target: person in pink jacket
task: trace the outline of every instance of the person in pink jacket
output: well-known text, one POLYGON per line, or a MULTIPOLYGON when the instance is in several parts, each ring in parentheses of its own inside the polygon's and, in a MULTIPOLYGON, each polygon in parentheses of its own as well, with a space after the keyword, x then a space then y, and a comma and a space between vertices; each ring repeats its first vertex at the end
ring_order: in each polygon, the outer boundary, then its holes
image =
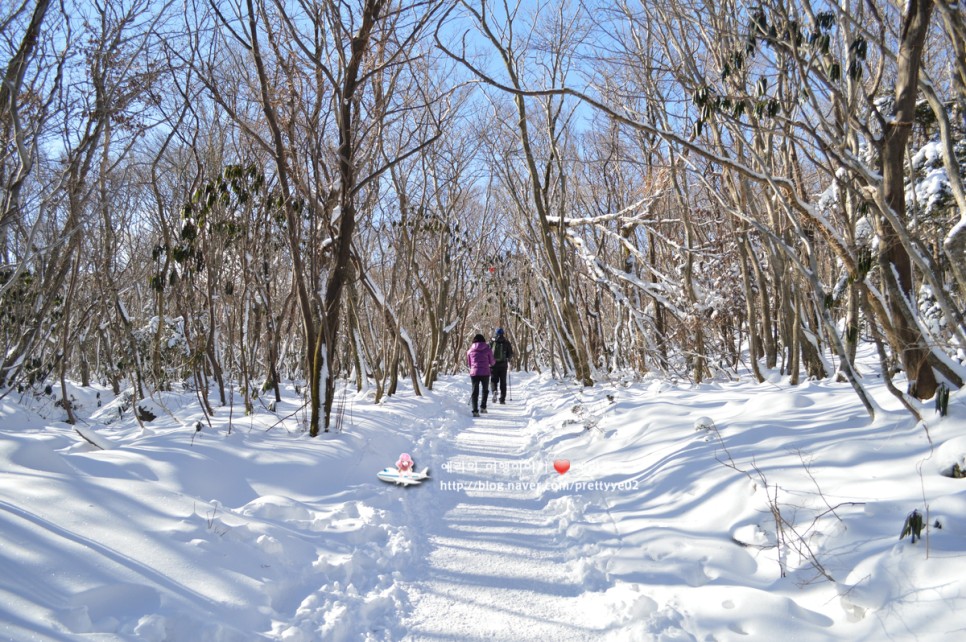
POLYGON ((472 413, 474 417, 487 412, 486 408, 489 390, 489 378, 491 374, 491 368, 495 363, 495 359, 491 349, 482 334, 476 334, 473 340, 473 344, 467 352, 467 362, 469 366, 472 383, 472 413), (478 405, 480 388, 482 387, 482 403, 478 405))

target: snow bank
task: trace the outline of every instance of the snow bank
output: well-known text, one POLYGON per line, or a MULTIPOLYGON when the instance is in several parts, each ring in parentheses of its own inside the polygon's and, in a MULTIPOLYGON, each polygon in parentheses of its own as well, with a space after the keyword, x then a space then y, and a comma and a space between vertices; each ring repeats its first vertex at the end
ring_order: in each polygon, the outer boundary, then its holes
POLYGON ((587 389, 535 375, 512 373, 511 399, 477 420, 470 417, 465 377, 445 378, 423 398, 406 390, 376 406, 364 395, 347 394, 344 431, 309 439, 299 428, 299 400, 290 388, 276 415, 261 409, 251 418, 219 408, 209 428, 191 395, 168 394, 151 401, 160 413, 145 431, 105 389, 75 392, 86 423, 77 432, 48 407, 47 419, 9 396, 0 403, 0 638, 131 640, 377 640, 468 639, 526 640, 936 639, 962 630, 960 611, 966 606, 966 480, 948 477, 954 464, 966 465, 966 413, 961 394, 954 395, 946 419, 927 415, 932 441, 868 378, 886 415, 870 423, 848 386, 831 382, 682 385, 660 382, 603 384, 587 389), (404 488, 378 482, 374 473, 393 463, 400 452, 409 452, 433 477, 418 487, 404 488), (923 540, 898 539, 905 519, 914 508, 926 516, 923 540))

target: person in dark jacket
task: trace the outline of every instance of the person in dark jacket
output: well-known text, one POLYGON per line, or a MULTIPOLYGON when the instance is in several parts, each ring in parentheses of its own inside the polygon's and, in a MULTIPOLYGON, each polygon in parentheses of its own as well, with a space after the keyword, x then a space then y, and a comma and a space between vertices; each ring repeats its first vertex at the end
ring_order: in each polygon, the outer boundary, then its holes
POLYGON ((506 337, 503 328, 497 328, 494 339, 490 342, 490 347, 495 359, 495 364, 491 372, 491 377, 492 391, 495 397, 499 389, 499 404, 505 404, 507 393, 507 381, 509 361, 513 356, 513 349, 506 337))
POLYGON ((488 384, 491 373, 491 367, 496 363, 493 354, 483 334, 476 334, 472 345, 467 353, 467 362, 469 366, 472 383, 472 413, 474 417, 487 412, 486 407, 489 393, 488 384), (482 386, 482 403, 478 405, 479 395, 482 386))

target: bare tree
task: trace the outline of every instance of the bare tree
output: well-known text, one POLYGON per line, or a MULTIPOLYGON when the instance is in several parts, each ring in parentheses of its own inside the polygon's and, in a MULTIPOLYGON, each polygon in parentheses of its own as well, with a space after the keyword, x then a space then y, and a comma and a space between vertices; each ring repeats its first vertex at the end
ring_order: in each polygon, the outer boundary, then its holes
POLYGON ((18 28, 25 14, 30 13, 29 21, 23 27, 23 34, 19 44, 5 66, 0 91, 0 149, 4 155, 3 188, 3 199, 0 203, 0 232, 10 225, 13 219, 19 217, 19 198, 20 190, 33 165, 36 141, 29 131, 25 130, 22 115, 21 94, 28 69, 36 53, 46 15, 50 5, 49 0, 37 0, 32 12, 28 12, 29 4, 26 0, 9 14, 0 16, 0 30, 5 32, 18 28), (16 156, 16 165, 8 166, 7 155, 16 156))
MULTIPOLYGON (((546 73, 545 81, 552 87, 564 86, 571 71, 573 50, 583 33, 578 12, 572 14, 562 5, 547 15, 544 31, 538 30, 537 18, 541 13, 538 7, 533 10, 533 22, 527 26, 518 16, 522 4, 506 5, 482 0, 478 2, 461 2, 457 4, 501 61, 507 86, 513 89, 517 143, 526 172, 524 190, 516 193, 517 214, 523 217, 532 208, 537 215, 533 230, 539 240, 539 255, 547 270, 547 287, 544 292, 556 318, 552 328, 577 379, 585 385, 592 385, 591 360, 573 294, 573 276, 566 266, 569 250, 564 219, 567 214, 567 179, 561 149, 573 108, 564 96, 551 93, 544 94, 535 108, 540 117, 532 115, 530 101, 523 92, 527 77, 526 59, 536 52, 528 47, 528 39, 545 36, 541 49, 546 53, 544 60, 532 62, 546 73)), ((466 51, 455 51, 438 38, 438 43, 447 53, 482 77, 487 77, 469 58, 466 51)))
POLYGON ((393 3, 388 0, 367 0, 355 9, 333 2, 289 8, 278 2, 246 0, 242 4, 213 6, 227 40, 219 51, 234 56, 231 46, 241 46, 255 69, 250 81, 261 111, 261 122, 255 121, 219 81, 219 58, 210 56, 200 69, 202 79, 218 104, 271 156, 280 194, 305 343, 305 359, 310 399, 310 435, 329 428, 336 378, 335 358, 339 344, 343 292, 349 278, 360 194, 385 169, 374 154, 380 124, 391 104, 385 97, 392 85, 384 85, 381 96, 370 93, 386 70, 407 64, 409 48, 418 38, 438 5, 434 2, 393 3), (305 214, 309 214, 309 227, 304 226, 305 214), (315 286, 320 277, 325 286, 315 286))

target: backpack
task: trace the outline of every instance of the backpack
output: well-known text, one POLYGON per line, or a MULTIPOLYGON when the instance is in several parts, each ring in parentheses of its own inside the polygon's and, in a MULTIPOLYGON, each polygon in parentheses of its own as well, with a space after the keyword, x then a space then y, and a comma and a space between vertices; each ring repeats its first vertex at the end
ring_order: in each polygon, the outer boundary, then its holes
POLYGON ((494 357, 497 362, 506 361, 505 346, 505 341, 496 340, 494 343, 493 353, 494 351, 494 357))

